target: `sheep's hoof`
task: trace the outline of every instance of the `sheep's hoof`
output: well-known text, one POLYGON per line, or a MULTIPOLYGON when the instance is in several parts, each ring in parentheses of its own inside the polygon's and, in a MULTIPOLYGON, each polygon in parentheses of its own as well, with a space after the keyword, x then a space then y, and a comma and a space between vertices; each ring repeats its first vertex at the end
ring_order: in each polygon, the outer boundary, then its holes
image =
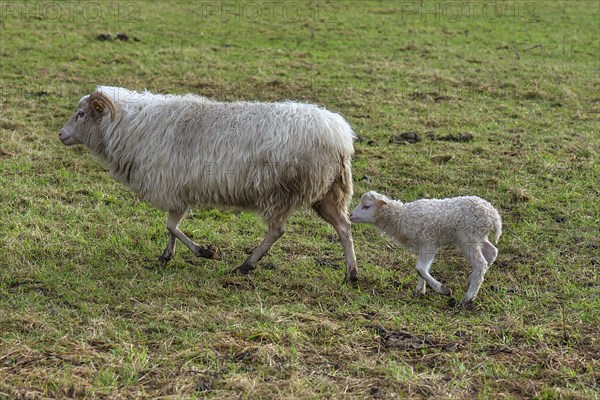
POLYGON ((474 308, 474 304, 473 300, 467 300, 463 298, 459 303, 459 306, 466 309, 470 309, 474 308))
POLYGON ((457 306, 458 304, 458 303, 455 298, 449 298, 447 303, 449 307, 453 307, 452 308, 457 306))
POLYGON ((348 273, 346 275, 343 282, 346 283, 353 284, 351 283, 356 283, 358 280, 358 274, 356 269, 352 270, 348 273))
POLYGON ((222 259, 215 246, 211 245, 207 247, 203 246, 198 246, 195 253, 196 256, 199 257, 216 260, 222 260, 222 259))
POLYGON ((251 271, 255 269, 255 266, 251 264, 245 262, 245 263, 238 267, 233 270, 232 269, 232 273, 243 274, 241 275, 246 275, 251 271))
POLYGON ((158 257, 158 261, 162 263, 168 263, 172 258, 172 254, 165 252, 163 254, 158 257))
POLYGON ((417 298, 421 298, 425 296, 426 292, 425 290, 415 290, 415 295, 417 298))

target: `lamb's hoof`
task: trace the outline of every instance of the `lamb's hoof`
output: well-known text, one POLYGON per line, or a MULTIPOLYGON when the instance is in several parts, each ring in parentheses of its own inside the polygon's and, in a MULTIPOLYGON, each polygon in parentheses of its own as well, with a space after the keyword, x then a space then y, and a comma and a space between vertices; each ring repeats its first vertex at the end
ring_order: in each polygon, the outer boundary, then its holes
POLYGON ((198 246, 195 256, 199 257, 216 260, 220 261, 222 259, 215 246, 211 245, 207 247, 203 246, 198 246))
POLYGON ((426 292, 424 291, 415 290, 415 295, 417 298, 421 298, 425 296, 426 292))
POLYGON ((440 294, 447 296, 452 296, 452 290, 450 288, 443 286, 441 288, 440 294))
POLYGON ((231 273, 236 274, 246 275, 251 271, 255 269, 255 266, 248 263, 245 263, 231 271, 231 273))
POLYGON ((455 300, 457 299, 451 298, 449 298, 447 303, 449 307, 453 308, 457 306, 459 303, 455 300))

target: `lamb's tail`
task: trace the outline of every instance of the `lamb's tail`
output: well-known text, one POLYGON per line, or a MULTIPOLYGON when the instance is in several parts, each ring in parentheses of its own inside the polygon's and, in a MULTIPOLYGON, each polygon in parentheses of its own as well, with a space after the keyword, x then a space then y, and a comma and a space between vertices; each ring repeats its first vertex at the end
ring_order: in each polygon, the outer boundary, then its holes
POLYGON ((494 242, 497 244, 502 234, 502 223, 501 218, 497 210, 495 209, 494 209, 492 217, 493 219, 492 224, 493 222, 493 227, 495 232, 494 237, 494 242))

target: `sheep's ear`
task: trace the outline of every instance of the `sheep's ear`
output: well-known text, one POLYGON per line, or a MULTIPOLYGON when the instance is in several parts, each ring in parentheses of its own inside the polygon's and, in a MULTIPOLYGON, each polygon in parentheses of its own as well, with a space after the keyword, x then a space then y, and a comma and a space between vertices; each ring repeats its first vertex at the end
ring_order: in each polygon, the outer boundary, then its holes
POLYGON ((378 199, 378 203, 377 201, 379 207, 382 207, 388 204, 389 203, 385 200, 381 199, 379 201, 378 199))
POLYGON ((104 111, 105 107, 101 102, 96 99, 92 101, 92 105, 96 111, 100 112, 101 113, 104 111))
POLYGON ((103 113, 108 107, 109 111, 110 109, 111 121, 114 121, 116 111, 114 104, 110 98, 100 92, 96 92, 91 94, 88 100, 95 111, 99 113, 103 113))

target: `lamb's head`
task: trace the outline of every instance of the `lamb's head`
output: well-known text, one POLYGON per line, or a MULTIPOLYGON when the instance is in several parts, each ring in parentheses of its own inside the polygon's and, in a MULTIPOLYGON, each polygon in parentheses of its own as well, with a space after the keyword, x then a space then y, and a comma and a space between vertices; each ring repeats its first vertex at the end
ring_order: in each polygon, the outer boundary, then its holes
POLYGON ((375 219, 378 212, 381 208, 386 206, 390 201, 388 198, 374 191, 369 191, 362 196, 360 202, 357 206, 351 213, 349 217, 352 223, 375 223, 375 219))
POLYGON ((87 96, 83 97, 80 101, 76 112, 60 131, 59 138, 63 144, 68 146, 78 144, 84 144, 97 153, 102 152, 103 146, 103 122, 113 121, 115 117, 115 106, 112 100, 100 91, 97 91, 87 96))

